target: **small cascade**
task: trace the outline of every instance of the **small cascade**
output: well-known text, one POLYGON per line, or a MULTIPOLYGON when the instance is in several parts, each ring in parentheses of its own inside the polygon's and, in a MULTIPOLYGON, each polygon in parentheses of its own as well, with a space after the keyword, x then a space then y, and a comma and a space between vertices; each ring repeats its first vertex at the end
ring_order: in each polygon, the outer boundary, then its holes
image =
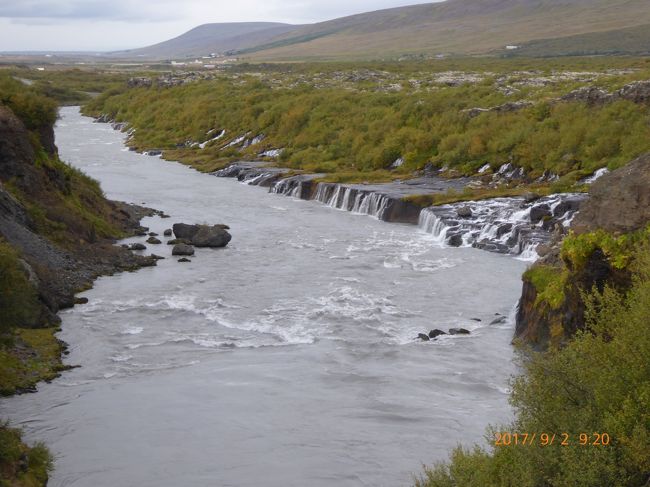
POLYGON ((458 247, 471 246, 494 252, 516 254, 522 259, 533 260, 537 257, 536 248, 541 244, 548 242, 557 225, 566 227, 578 210, 581 202, 587 197, 582 194, 557 194, 531 201, 520 197, 512 198, 498 198, 490 200, 459 203, 426 208, 420 213, 419 226, 422 231, 432 235, 438 244, 458 247))
POLYGON ((257 186, 261 186, 263 182, 274 176, 273 173, 267 172, 262 172, 258 173, 254 172, 247 172, 243 174, 241 179, 238 178, 240 182, 242 182, 245 184, 257 186))
POLYGON ((253 163, 236 163, 210 174, 219 177, 229 177, 236 178, 241 182, 246 184, 266 187, 273 186, 282 175, 284 170, 277 168, 264 167, 253 163))
POLYGON ((609 173, 609 170, 606 168, 602 168, 597 170, 594 174, 578 182, 585 184, 591 185, 603 176, 609 173))
POLYGON ((303 180, 299 177, 292 177, 290 178, 282 179, 271 185, 270 190, 271 193, 293 197, 300 198, 302 194, 303 190, 303 180))
POLYGON ((370 191, 365 191, 355 187, 346 186, 338 184, 326 183, 319 183, 316 192, 314 199, 330 207, 358 214, 368 215, 384 221, 385 214, 393 199, 386 195, 370 191))
MULTIPOLYGON (((212 142, 220 139, 226 134, 226 130, 222 130, 218 135, 201 143, 196 144, 200 149, 204 149, 208 144, 212 142)), ((214 132, 214 128, 206 134, 209 135, 214 132)))

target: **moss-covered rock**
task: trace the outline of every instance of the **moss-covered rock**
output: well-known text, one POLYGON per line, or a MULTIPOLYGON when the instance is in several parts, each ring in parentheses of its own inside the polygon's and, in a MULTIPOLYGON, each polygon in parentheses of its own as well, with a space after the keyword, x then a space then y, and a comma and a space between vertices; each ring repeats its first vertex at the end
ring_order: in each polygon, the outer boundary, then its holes
POLYGON ((646 155, 600 179, 590 191, 590 198, 582 207, 572 224, 570 234, 563 239, 558 236, 551 251, 524 274, 522 294, 517 315, 516 338, 539 348, 545 348, 549 343, 557 345, 562 344, 577 331, 585 327, 585 309, 584 294, 594 290, 602 291, 606 285, 622 292, 631 286, 631 271, 638 248, 650 242, 650 155, 646 155))

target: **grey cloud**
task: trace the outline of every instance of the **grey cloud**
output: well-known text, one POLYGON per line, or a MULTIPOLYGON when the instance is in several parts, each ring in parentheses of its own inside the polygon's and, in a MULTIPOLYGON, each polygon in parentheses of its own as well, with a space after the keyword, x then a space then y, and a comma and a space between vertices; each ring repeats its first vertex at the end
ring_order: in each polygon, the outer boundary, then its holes
MULTIPOLYGON (((153 1, 145 5, 126 0, 21 0, 17 2, 8 2, 4 0, 0 0, 0 17, 18 20, 23 19, 27 21, 31 19, 50 19, 55 20, 70 19, 116 20, 125 21, 166 20, 173 18, 173 13, 166 9, 154 8, 153 1)), ((155 2, 162 5, 168 2, 155 2)))
POLYGON ((206 22, 280 20, 319 21, 362 12, 425 2, 414 0, 270 0, 241 0, 235 3, 231 1, 191 0, 180 1, 168 0, 151 0, 143 2, 123 0, 0 0, 0 18, 10 18, 15 22, 34 23, 33 19, 58 21, 64 19, 112 20, 132 22, 154 22, 178 20, 194 17, 197 11, 204 13, 206 22))

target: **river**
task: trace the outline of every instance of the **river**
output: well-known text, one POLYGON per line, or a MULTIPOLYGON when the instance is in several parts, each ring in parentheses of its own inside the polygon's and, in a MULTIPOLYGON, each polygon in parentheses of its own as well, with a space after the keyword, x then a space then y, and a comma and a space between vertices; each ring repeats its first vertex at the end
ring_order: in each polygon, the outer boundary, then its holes
POLYGON ((82 365, 49 384, 39 385, 39 392, 2 400, 0 415, 23 427, 29 441, 43 440, 57 457, 50 486, 106 487, 251 486, 408 486, 423 464, 447 458, 449 450, 458 444, 482 443, 486 425, 510 420, 512 413, 507 402, 507 380, 515 371, 511 341, 515 324, 487 325, 497 313, 511 316, 521 289, 520 277, 527 264, 511 257, 469 248, 441 248, 434 239, 413 225, 391 224, 306 201, 271 194, 260 188, 196 172, 186 166, 125 150, 124 135, 80 115, 77 107, 62 108, 55 135, 62 159, 98 179, 109 198, 143 204, 165 211, 172 219, 148 218, 142 223, 160 234, 174 222, 228 223, 234 239, 226 249, 198 249, 190 264, 177 263, 168 245, 148 245, 149 251, 167 257, 152 268, 99 279, 93 289, 83 294, 90 303, 62 312, 62 337, 71 347, 65 363, 82 365), (414 340, 419 332, 456 326, 472 329, 471 336, 448 336, 431 343, 414 340))

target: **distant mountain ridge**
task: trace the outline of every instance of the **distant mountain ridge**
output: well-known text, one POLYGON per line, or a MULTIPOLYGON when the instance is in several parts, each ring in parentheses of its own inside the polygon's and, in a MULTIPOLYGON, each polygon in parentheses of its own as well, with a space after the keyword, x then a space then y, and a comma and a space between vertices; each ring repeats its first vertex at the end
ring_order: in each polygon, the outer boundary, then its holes
POLYGON ((222 53, 249 48, 256 45, 263 44, 276 37, 290 32, 303 26, 279 23, 265 22, 248 22, 246 23, 213 23, 201 25, 175 38, 150 46, 142 48, 109 53, 109 55, 119 57, 144 57, 150 59, 169 59, 199 57, 215 53, 222 53))
POLYGON ((260 61, 391 58, 407 54, 481 54, 497 52, 507 46, 534 46, 526 51, 535 55, 559 53, 645 53, 650 37, 643 27, 650 24, 650 2, 646 0, 448 0, 443 2, 416 5, 375 11, 302 26, 267 23, 223 24, 206 24, 176 38, 147 48, 128 51, 122 54, 159 58, 188 57, 220 52, 233 51, 251 60, 260 61), (623 43, 615 34, 630 33, 623 43), (574 49, 573 43, 581 44, 574 49))

